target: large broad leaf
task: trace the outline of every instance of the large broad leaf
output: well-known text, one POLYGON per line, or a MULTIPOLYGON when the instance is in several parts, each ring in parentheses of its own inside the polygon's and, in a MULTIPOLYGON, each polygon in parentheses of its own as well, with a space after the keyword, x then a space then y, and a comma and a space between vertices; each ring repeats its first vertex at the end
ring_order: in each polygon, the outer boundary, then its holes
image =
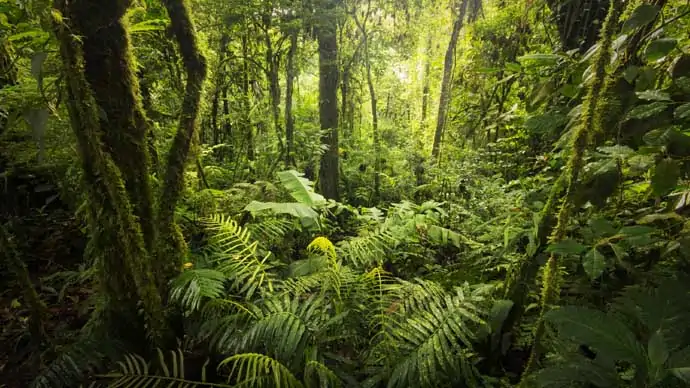
POLYGON ((668 361, 669 370, 673 375, 682 380, 690 384, 690 345, 672 354, 671 355, 668 361))
POLYGON ((556 253, 562 255, 578 255, 584 252, 587 248, 587 247, 571 239, 566 239, 555 243, 548 246, 546 250, 547 252, 556 253))
POLYGON ((656 61, 664 57, 670 53, 677 45, 677 40, 669 38, 665 38, 659 39, 650 42, 645 51, 645 55, 648 61, 656 61))
POLYGON ((637 340, 634 333, 624 324, 619 320, 600 311, 577 306, 565 306, 546 313, 545 318, 558 326, 560 336, 574 340, 578 343, 590 346, 605 358, 613 360, 626 361, 636 364, 640 368, 646 364, 647 358, 645 350, 637 340))
POLYGON ((325 198, 319 194, 315 193, 313 187, 313 183, 302 176, 304 175, 294 170, 289 170, 287 171, 278 172, 278 176, 283 185, 294 199, 300 203, 310 206, 318 205, 325 202, 325 198))
POLYGON ((690 103, 686 103, 676 108, 674 112, 674 117, 677 119, 690 119, 690 103))
POLYGON ((677 162, 669 158, 667 158, 660 161, 656 166, 651 181, 651 186, 654 194, 659 196, 667 194, 676 187, 680 174, 680 170, 677 162))
POLYGON ((636 28, 641 27, 655 20, 656 17, 659 11, 659 7, 653 5, 647 4, 642 4, 635 9, 632 13, 630 17, 626 21, 623 27, 623 31, 626 32, 636 28))
POLYGON ((553 54, 547 54, 540 53, 536 54, 529 54, 518 57, 516 60, 522 64, 527 63, 538 66, 546 66, 555 65, 559 60, 563 58, 561 55, 553 54))
POLYGON ((668 104, 664 102, 658 101, 649 104, 637 106, 628 112, 625 119, 645 119, 653 116, 665 111, 667 108, 668 104))
POLYGON ((595 280, 601 276, 607 265, 605 256, 599 252, 596 248, 592 248, 582 260, 582 264, 585 271, 591 280, 595 280))
POLYGON ((318 215, 311 207, 301 203, 287 203, 265 202, 252 201, 243 209, 254 214, 260 214, 266 212, 272 212, 276 214, 287 214, 299 218, 302 223, 305 227, 310 227, 318 224, 318 215))
POLYGON ((645 91, 636 93, 637 97, 643 100, 664 101, 671 101, 671 98, 669 94, 658 90, 647 90, 645 91))

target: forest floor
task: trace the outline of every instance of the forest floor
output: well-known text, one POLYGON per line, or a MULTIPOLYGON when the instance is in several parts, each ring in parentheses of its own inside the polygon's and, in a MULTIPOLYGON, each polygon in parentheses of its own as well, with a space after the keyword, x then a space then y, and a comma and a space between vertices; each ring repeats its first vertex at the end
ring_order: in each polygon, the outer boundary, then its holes
POLYGON ((87 284, 68 284, 58 279, 49 280, 49 276, 59 273, 78 275, 78 266, 83 260, 85 238, 81 232, 77 221, 69 211, 53 208, 52 210, 40 209, 31 209, 29 213, 15 218, 13 231, 17 237, 16 241, 18 253, 27 265, 37 291, 48 308, 43 323, 43 336, 37 344, 29 335, 29 321, 30 309, 22 303, 24 299, 21 288, 11 273, 3 272, 0 281, 0 388, 28 387, 41 366, 52 360, 61 346, 68 343, 83 325, 88 317, 88 306, 85 302, 93 291, 87 284))

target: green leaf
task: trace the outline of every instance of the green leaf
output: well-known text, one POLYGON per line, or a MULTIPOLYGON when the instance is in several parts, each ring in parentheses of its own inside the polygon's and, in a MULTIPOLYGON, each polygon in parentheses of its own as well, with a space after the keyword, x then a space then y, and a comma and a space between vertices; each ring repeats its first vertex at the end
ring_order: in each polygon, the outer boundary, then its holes
POLYGON ((553 244, 549 245, 546 250, 547 252, 556 253, 562 255, 578 255, 585 251, 587 247, 571 239, 566 239, 553 244))
POLYGON ((648 4, 642 4, 635 9, 631 14, 624 24, 623 28, 623 32, 628 32, 633 29, 641 27, 655 20, 656 17, 659 12, 659 7, 648 4))
POLYGON ((619 320, 600 311, 577 306, 565 306, 545 313, 545 319, 557 325, 562 336, 592 347, 605 358, 631 362, 638 365, 646 364, 647 357, 643 348, 629 328, 619 320))
POLYGON ((167 21, 163 19, 153 19, 144 21, 131 25, 128 29, 131 34, 153 31, 161 31, 165 29, 167 24, 167 21))
POLYGON ((319 194, 315 193, 313 189, 313 183, 307 179, 303 178, 303 174, 294 170, 289 170, 280 172, 277 174, 281 182, 293 198, 300 203, 310 206, 312 206, 326 202, 325 198, 319 194))
POLYGON ((662 38, 650 42, 645 51, 645 55, 648 61, 656 61, 664 57, 670 53, 677 45, 677 40, 669 38, 662 38))
POLYGON ((627 82, 632 84, 638 76, 640 68, 637 66, 632 65, 632 66, 627 67, 623 73, 624 78, 627 82))
POLYGON ((677 162, 669 158, 665 158, 658 163, 655 168, 654 173, 651 179, 651 184, 652 190, 655 195, 660 196, 667 194, 675 188, 680 175, 680 170, 677 162))
POLYGON ((675 220, 682 221, 683 217, 674 212, 667 212, 669 213, 649 214, 644 216, 639 219, 636 223, 643 224, 648 224, 663 220, 675 220))
POLYGON ((626 251, 620 245, 613 243, 609 243, 609 245, 612 249, 614 253, 614 254, 619 261, 623 261, 624 259, 627 255, 626 251))
POLYGON ((596 248, 592 248, 585 256, 582 261, 583 268, 591 280, 594 280, 600 277, 606 268, 606 260, 605 256, 600 253, 596 248))
POLYGON ((668 363, 669 370, 673 375, 682 380, 686 382, 690 383, 690 346, 689 346, 682 349, 671 354, 668 363))
POLYGON ((318 222, 318 215, 311 207, 301 203, 287 203, 265 202, 252 201, 243 209, 253 214, 259 214, 265 212, 272 212, 276 214, 287 214, 300 219, 305 227, 315 226, 318 222))
POLYGON ((655 232, 657 230, 652 227, 640 225, 636 225, 634 226, 630 226, 622 227, 618 232, 618 234, 624 237, 638 237, 643 235, 647 235, 655 232))
POLYGON ((676 108, 674 112, 674 117, 677 119, 689 119, 690 117, 690 103, 686 103, 676 108))
POLYGON ((649 359, 652 365, 656 367, 661 366, 665 363, 669 355, 669 351, 665 342, 662 335, 657 331, 652 334, 649 340, 647 350, 649 359))
POLYGON ((643 119, 651 117, 660 113, 666 110, 668 105, 666 102, 657 101, 652 103, 644 105, 640 105, 635 107, 627 113, 626 118, 627 120, 632 119, 643 119))
POLYGON ((553 54, 538 54, 529 54, 518 57, 517 59, 519 63, 527 62, 530 64, 538 66, 548 66, 557 64, 559 60, 563 58, 561 55, 553 54))
POLYGON ((671 101, 671 98, 669 94, 658 90, 648 90, 641 92, 637 92, 636 94, 638 98, 643 100, 660 101, 671 101))

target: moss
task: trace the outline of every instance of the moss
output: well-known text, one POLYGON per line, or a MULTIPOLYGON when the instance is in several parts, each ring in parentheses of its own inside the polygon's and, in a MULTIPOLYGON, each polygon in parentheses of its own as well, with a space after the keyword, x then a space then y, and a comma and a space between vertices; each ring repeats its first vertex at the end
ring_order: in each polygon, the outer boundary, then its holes
POLYGON ((122 174, 128 194, 144 235, 144 240, 150 250, 155 239, 152 193, 149 177, 150 165, 147 134, 150 130, 148 122, 145 116, 140 96, 138 79, 134 70, 136 62, 132 54, 129 35, 123 19, 126 11, 131 4, 131 0, 110 1, 106 6, 102 0, 80 0, 73 3, 72 9, 73 15, 72 20, 76 30, 82 37, 85 75, 99 109, 99 121, 104 145, 122 174))
MULTIPOLYGON (((95 253, 99 257, 98 266, 102 295, 106 301, 106 310, 103 316, 111 332, 124 332, 129 334, 130 343, 137 344, 136 331, 131 328, 139 322, 139 327, 145 329, 154 344, 162 345, 168 332, 161 299, 150 266, 141 227, 135 216, 126 187, 119 170, 107 147, 102 141, 105 137, 102 130, 98 112, 99 107, 85 76, 84 59, 80 45, 72 39, 71 27, 58 22, 55 28, 65 69, 64 73, 69 97, 68 106, 72 127, 76 136, 88 196, 91 236, 95 253), (140 300, 143 306, 144 322, 140 321, 138 312, 140 300)), ((71 11, 79 4, 68 4, 63 0, 55 0, 55 7, 69 18, 65 20, 74 20, 79 17, 71 11)))
POLYGON ((196 140, 197 135, 199 105, 204 81, 206 77, 207 69, 206 60, 199 50, 192 21, 186 3, 182 0, 163 0, 171 21, 171 29, 178 43, 187 75, 186 93, 183 101, 179 127, 169 153, 159 207, 158 218, 158 225, 161 235, 157 251, 157 263, 158 271, 166 277, 179 268, 184 254, 184 241, 176 227, 174 220, 175 208, 184 187, 184 171, 192 146, 196 140))

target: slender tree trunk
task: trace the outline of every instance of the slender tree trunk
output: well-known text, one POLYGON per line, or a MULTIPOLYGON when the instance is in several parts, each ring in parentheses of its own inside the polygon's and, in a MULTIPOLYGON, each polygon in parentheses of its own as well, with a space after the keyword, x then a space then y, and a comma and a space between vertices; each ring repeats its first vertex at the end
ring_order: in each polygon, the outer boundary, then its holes
POLYGON ((255 157, 254 150, 253 130, 251 121, 250 110, 250 97, 248 55, 248 39, 245 33, 241 39, 243 64, 242 65, 243 69, 242 74, 242 90, 243 94, 242 98, 243 108, 243 122, 245 133, 245 139, 247 143, 247 158, 249 162, 254 161, 255 157))
MULTIPOLYGON (((270 30, 272 23, 270 13, 265 13, 263 17, 264 39, 266 50, 267 77, 269 81, 269 91, 271 102, 271 108, 274 128, 278 142, 280 153, 284 152, 284 146, 282 138, 282 129, 280 119, 280 96, 279 73, 279 62, 274 51, 270 34, 270 30)), ((268 11, 273 12, 272 9, 268 11)))
POLYGON ((372 114, 372 127, 375 157, 374 176, 374 195, 373 202, 378 203, 380 196, 380 184, 381 162, 381 151, 380 136, 378 126, 377 102, 371 71, 371 67, 369 55, 368 36, 366 32, 363 33, 365 57, 365 63, 367 75, 367 80, 370 97, 372 114))
POLYGON ((184 172, 191 148, 197 137, 198 114, 203 84, 207 70, 205 58, 200 52, 197 44, 194 27, 188 8, 184 0, 163 0, 171 21, 171 27, 178 43, 187 77, 186 90, 179 123, 179 127, 168 155, 167 169, 164 177, 158 215, 158 223, 163 239, 159 242, 157 263, 160 273, 172 275, 180 268, 183 254, 186 249, 184 239, 175 223, 174 216, 177 203, 184 186, 184 172))
POLYGON ((336 5, 334 0, 321 0, 318 12, 319 16, 317 30, 319 58, 319 112, 321 129, 327 132, 322 138, 322 143, 329 147, 321 158, 319 174, 319 185, 322 193, 326 198, 338 200, 339 196, 339 157, 338 124, 337 89, 339 76, 338 72, 337 51, 336 20, 335 15, 336 5))
POLYGON ((422 125, 425 130, 427 117, 430 88, 430 74, 431 54, 432 38, 430 33, 427 38, 426 56, 425 61, 423 77, 424 77, 423 86, 422 104, 421 121, 422 125))
POLYGON ((437 162, 440 154, 440 146, 447 116, 447 112, 450 101, 450 91, 452 74, 454 63, 455 50, 459 36, 460 30, 462 29, 468 4, 468 0, 462 0, 459 13, 454 23, 450 41, 446 51, 444 63, 444 68, 438 112, 437 121, 432 150, 432 158, 437 162))
POLYGON ((226 144, 226 147, 221 151, 220 156, 221 161, 225 159, 226 157, 231 160, 233 159, 233 139, 232 128, 229 117, 230 112, 229 105, 228 92, 228 88, 229 87, 225 86, 222 91, 223 105, 223 123, 222 142, 226 144))
POLYGON ((295 67, 294 62, 298 41, 298 33, 297 29, 293 29, 290 33, 290 45, 288 53, 286 68, 286 92, 285 111, 286 133, 286 150, 285 163, 287 167, 295 165, 293 154, 294 150, 294 118, 292 110, 292 104, 295 73, 295 67))

